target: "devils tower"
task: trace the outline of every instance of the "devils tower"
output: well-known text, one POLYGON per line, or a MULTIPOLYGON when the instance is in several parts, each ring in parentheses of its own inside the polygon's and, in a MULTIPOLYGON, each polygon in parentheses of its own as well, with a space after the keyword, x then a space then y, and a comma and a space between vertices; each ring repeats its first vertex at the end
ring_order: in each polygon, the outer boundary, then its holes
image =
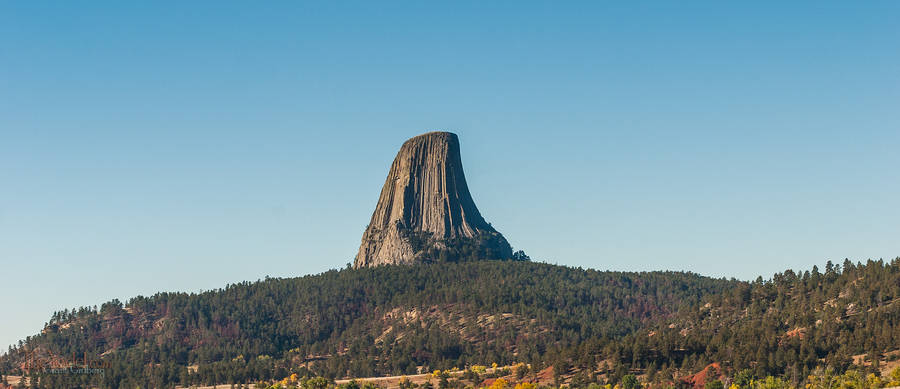
POLYGON ((423 262, 452 261, 476 259, 506 259, 512 257, 512 250, 506 239, 481 216, 470 194, 463 171, 458 136, 448 132, 430 132, 409 139, 402 146, 392 164, 370 222, 363 236, 353 267, 377 266, 387 264, 409 264, 423 262))

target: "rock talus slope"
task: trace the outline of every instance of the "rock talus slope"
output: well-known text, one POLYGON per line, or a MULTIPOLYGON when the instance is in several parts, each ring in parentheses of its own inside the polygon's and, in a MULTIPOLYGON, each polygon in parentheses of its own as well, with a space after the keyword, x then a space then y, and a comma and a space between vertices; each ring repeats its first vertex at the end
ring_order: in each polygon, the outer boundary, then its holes
POLYGON ((463 171, 458 136, 448 132, 431 132, 408 139, 402 146, 392 164, 370 222, 364 234, 353 267, 359 267, 459 259, 464 254, 468 257, 477 256, 483 259, 505 259, 511 256, 511 249, 507 241, 481 216, 470 194, 463 171))

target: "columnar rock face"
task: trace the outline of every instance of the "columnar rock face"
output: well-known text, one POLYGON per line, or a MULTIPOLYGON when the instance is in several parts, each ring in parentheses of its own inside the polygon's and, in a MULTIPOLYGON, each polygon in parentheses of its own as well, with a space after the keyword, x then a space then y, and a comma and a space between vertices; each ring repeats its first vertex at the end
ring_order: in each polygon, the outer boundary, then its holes
POLYGON ((477 259, 506 259, 512 256, 511 247, 502 235, 486 222, 477 209, 468 189, 462 167, 458 136, 448 132, 430 132, 407 140, 394 159, 370 222, 363 236, 354 266, 361 267, 388 264, 408 264, 420 262, 477 259))

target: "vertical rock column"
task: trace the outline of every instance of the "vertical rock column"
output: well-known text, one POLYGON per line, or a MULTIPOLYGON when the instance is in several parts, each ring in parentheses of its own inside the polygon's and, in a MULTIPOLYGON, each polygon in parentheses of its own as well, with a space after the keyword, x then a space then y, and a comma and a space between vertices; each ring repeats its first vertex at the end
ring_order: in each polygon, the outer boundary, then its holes
POLYGON ((385 264, 406 264, 439 260, 428 256, 441 251, 452 251, 454 245, 477 245, 476 251, 488 253, 495 257, 511 257, 511 249, 505 238, 483 219, 471 196, 463 173, 458 136, 448 132, 431 132, 408 139, 402 146, 392 164, 370 222, 364 234, 354 265, 355 267, 374 266, 385 264))

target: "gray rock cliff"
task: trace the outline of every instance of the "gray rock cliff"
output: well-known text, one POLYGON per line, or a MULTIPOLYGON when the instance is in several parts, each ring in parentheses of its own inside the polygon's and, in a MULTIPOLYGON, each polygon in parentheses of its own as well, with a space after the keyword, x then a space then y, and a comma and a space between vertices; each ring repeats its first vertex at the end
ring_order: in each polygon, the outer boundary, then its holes
POLYGON ((463 171, 458 136, 448 132, 431 132, 408 139, 402 146, 392 164, 370 222, 365 232, 354 264, 355 268, 388 264, 410 264, 420 262, 447 261, 478 259, 509 259, 512 255, 511 247, 502 235, 486 222, 477 209, 469 191, 463 171))

